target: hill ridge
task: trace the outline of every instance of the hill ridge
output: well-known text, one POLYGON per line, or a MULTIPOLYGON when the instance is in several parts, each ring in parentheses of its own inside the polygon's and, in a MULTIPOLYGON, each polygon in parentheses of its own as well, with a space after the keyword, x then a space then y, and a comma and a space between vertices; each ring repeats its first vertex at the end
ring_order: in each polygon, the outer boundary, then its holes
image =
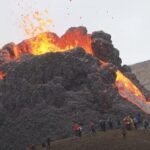
POLYGON ((136 75, 137 78, 146 89, 150 91, 150 60, 146 60, 146 61, 141 62, 131 65, 132 72, 136 75))

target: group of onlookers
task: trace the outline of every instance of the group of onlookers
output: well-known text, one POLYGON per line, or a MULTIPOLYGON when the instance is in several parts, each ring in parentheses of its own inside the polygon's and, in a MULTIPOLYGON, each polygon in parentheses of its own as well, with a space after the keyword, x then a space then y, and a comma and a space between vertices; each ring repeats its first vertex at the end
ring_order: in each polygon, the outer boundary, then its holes
MULTIPOLYGON (((121 131, 123 138, 126 138, 127 132, 127 130, 131 130, 136 129, 143 127, 145 130, 148 129, 149 125, 149 121, 145 118, 143 118, 139 115, 141 114, 134 115, 130 114, 131 115, 126 116, 122 119, 113 119, 110 117, 107 119, 100 119, 98 122, 98 124, 95 124, 93 120, 89 121, 88 126, 87 124, 89 130, 92 134, 96 134, 96 130, 100 130, 105 132, 107 130, 117 129, 121 129, 121 131)), ((83 126, 79 123, 75 122, 72 125, 72 130, 75 136, 77 137, 81 137, 82 135, 83 126)), ((46 144, 44 143, 42 143, 42 150, 50 150, 51 146, 51 139, 49 138, 47 138, 46 144)), ((32 144, 29 148, 29 150, 36 150, 35 146, 33 145, 32 144)))
MULTIPOLYGON (((122 119, 115 119, 115 120, 110 117, 107 119, 100 119, 98 123, 98 128, 95 127, 96 125, 93 121, 89 121, 89 122, 88 126, 90 131, 95 134, 96 133, 96 129, 100 129, 100 130, 105 132, 105 131, 109 129, 109 130, 114 129, 121 129, 123 137, 126 137, 126 132, 127 134, 126 130, 131 130, 141 128, 147 129, 149 125, 149 121, 145 118, 142 118, 140 114, 136 114, 136 115, 131 114, 126 116, 122 119)), ((83 129, 82 125, 77 122, 72 125, 72 129, 76 136, 77 136, 81 137, 82 135, 82 129, 83 129)))

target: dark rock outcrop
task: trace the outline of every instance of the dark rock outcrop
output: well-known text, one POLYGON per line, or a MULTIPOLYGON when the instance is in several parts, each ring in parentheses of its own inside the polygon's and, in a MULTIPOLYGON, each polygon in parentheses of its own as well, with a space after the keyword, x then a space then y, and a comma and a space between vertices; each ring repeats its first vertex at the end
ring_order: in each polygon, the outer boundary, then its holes
POLYGON ((116 66, 120 67, 122 62, 119 56, 119 51, 115 48, 113 46, 111 39, 111 35, 108 34, 103 32, 104 31, 100 31, 98 32, 93 32, 91 36, 92 40, 92 48, 95 56, 99 58, 101 60, 105 62, 108 62, 114 64, 116 66))

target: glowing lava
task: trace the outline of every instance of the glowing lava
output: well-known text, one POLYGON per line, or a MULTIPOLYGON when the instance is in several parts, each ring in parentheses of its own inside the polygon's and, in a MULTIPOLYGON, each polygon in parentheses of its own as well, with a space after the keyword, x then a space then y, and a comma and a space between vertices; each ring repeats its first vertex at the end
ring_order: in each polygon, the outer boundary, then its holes
MULTIPOLYGON (((117 75, 116 81, 116 85, 118 85, 118 87, 121 91, 122 87, 123 89, 126 88, 134 95, 140 98, 141 98, 141 100, 145 101, 145 97, 141 92, 132 82, 133 81, 131 81, 124 75, 118 70, 116 73, 117 75)), ((122 96, 125 97, 126 97, 126 95, 122 93, 122 96)))
POLYGON ((20 24, 24 31, 25 35, 27 38, 34 37, 41 33, 48 31, 49 31, 49 27, 52 25, 52 21, 48 18, 48 10, 46 10, 42 13, 38 11, 32 12, 34 13, 30 13, 26 15, 24 15, 22 16, 22 20, 20 24))
MULTIPOLYGON (((32 14, 32 13, 29 14, 22 17, 21 27, 22 27, 27 38, 28 37, 35 37, 30 39, 27 42, 27 47, 29 47, 31 48, 27 51, 30 53, 34 55, 39 55, 44 54, 48 52, 63 52, 72 49, 76 47, 81 47, 85 49, 87 53, 92 54, 91 43, 91 39, 87 34, 87 33, 79 29, 79 30, 75 28, 72 29, 71 32, 69 31, 62 36, 63 37, 59 37, 54 33, 50 32, 49 26, 53 26, 51 19, 48 18, 48 10, 46 10, 42 13, 37 11, 32 14)), ((19 53, 23 53, 21 49, 19 53)))
POLYGON ((141 92, 129 79, 118 70, 116 73, 117 74, 116 83, 115 83, 118 89, 118 91, 122 97, 123 97, 130 102, 138 107, 145 112, 145 113, 150 114, 150 103, 141 92))
POLYGON ((34 38, 29 40, 29 44, 30 44, 32 51, 30 52, 34 55, 39 55, 44 54, 48 52, 63 52, 77 47, 81 47, 86 50, 87 53, 92 54, 91 43, 91 39, 88 35, 83 33, 82 30, 78 30, 77 28, 74 28, 70 31, 72 32, 68 32, 61 37, 60 38, 55 34, 48 32, 41 34, 40 34, 34 38))

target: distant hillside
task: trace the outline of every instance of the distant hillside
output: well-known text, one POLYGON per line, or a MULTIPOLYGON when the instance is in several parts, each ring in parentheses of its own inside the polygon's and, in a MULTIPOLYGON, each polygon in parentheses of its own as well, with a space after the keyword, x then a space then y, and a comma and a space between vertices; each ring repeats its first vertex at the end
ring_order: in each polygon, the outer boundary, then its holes
POLYGON ((139 80, 144 87, 145 85, 145 89, 146 87, 150 92, 150 60, 149 60, 147 61, 146 61, 132 65, 131 68, 132 70, 136 75, 139 80))

